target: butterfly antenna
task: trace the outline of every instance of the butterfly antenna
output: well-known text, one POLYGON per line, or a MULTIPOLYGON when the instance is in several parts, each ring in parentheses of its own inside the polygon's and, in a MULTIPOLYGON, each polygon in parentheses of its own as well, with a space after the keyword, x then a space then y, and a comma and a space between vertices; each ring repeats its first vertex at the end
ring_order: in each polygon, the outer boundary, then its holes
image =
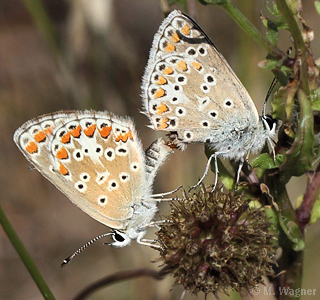
POLYGON ((275 77, 272 81, 267 93, 264 103, 263 107, 262 116, 265 116, 265 113, 267 102, 274 88, 277 83, 278 82, 276 78, 275 77))
POLYGON ((115 233, 108 233, 97 236, 89 241, 84 245, 77 250, 71 255, 62 261, 64 262, 61 263, 61 267, 63 267, 68 264, 69 264, 72 259, 83 251, 92 244, 97 241, 106 236, 114 234, 115 233))

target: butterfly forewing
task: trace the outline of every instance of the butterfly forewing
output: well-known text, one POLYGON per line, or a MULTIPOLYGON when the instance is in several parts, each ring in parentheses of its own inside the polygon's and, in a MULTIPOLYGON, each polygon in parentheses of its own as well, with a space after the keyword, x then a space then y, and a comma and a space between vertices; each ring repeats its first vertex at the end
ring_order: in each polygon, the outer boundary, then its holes
POLYGON ((216 142, 221 137, 220 132, 230 123, 229 131, 233 130, 235 117, 239 126, 246 127, 249 122, 256 124, 259 120, 257 111, 248 93, 227 63, 198 25, 193 22, 189 17, 177 11, 173 11, 164 21, 155 37, 143 80, 142 92, 144 100, 144 108, 155 130, 176 131, 183 142, 216 142))
POLYGON ((150 187, 142 188, 145 177, 145 159, 143 149, 131 120, 116 117, 108 113, 100 113, 88 111, 82 112, 76 112, 50 114, 27 122, 16 131, 14 139, 20 149, 30 162, 48 179, 69 197, 71 201, 92 217, 110 227, 123 230, 128 222, 124 221, 132 217, 134 204, 140 204, 142 199, 149 197, 150 187))

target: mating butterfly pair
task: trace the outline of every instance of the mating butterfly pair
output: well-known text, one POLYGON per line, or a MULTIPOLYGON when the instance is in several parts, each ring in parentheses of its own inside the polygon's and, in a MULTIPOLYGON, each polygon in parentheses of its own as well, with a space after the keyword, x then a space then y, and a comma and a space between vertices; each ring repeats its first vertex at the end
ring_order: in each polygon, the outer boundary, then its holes
MULTIPOLYGON (((133 123, 129 118, 121 118, 107 112, 79 111, 53 113, 39 117, 25 123, 15 132, 14 140, 23 154, 41 173, 85 212, 93 218, 114 229, 111 234, 114 240, 111 245, 121 247, 129 244, 132 239, 136 239, 138 243, 149 244, 143 237, 157 210, 155 199, 152 195, 152 186, 157 170, 172 151, 161 138, 156 141, 144 152, 133 123)), ((242 162, 249 152, 258 153, 267 140, 271 139, 274 133, 274 122, 270 127, 265 116, 259 117, 253 102, 245 89, 228 64, 207 36, 192 19, 178 11, 173 11, 163 22, 155 36, 143 80, 142 91, 144 112, 149 117, 152 129, 169 132, 171 141, 183 149, 188 143, 207 143, 216 151, 209 161, 214 157, 217 166, 217 155, 242 162)))

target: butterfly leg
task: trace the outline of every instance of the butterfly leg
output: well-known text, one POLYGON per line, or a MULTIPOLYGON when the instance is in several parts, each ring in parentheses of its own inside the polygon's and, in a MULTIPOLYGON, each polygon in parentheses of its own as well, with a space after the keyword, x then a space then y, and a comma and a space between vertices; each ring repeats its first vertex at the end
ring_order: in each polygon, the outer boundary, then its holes
POLYGON ((156 245, 154 244, 158 241, 156 240, 142 239, 142 237, 144 234, 144 232, 143 232, 138 236, 137 241, 137 243, 143 245, 152 247, 157 249, 161 249, 162 248, 158 245, 156 245))
POLYGON ((216 173, 215 182, 213 190, 214 190, 217 184, 218 176, 218 170, 217 157, 218 153, 213 153, 209 158, 204 173, 200 179, 197 184, 189 188, 189 192, 193 189, 194 189, 200 185, 206 176, 209 170, 210 165, 211 163, 211 161, 214 157, 215 163, 215 169, 216 173))
POLYGON ((242 159, 239 164, 237 172, 236 180, 235 185, 235 191, 237 191, 239 182, 242 169, 244 162, 244 160, 242 159))
MULTIPOLYGON (((165 196, 170 195, 176 192, 181 188, 182 188, 182 185, 179 186, 175 189, 171 191, 163 193, 158 194, 154 194, 150 197, 155 198, 159 197, 161 198, 165 196)), ((162 199, 158 199, 161 201, 162 201, 162 199)), ((173 199, 175 198, 171 198, 169 199, 173 199)))
POLYGON ((155 228, 160 229, 160 226, 159 225, 167 223, 171 223, 171 221, 167 220, 161 220, 157 221, 153 221, 138 228, 153 227, 157 227, 155 228))

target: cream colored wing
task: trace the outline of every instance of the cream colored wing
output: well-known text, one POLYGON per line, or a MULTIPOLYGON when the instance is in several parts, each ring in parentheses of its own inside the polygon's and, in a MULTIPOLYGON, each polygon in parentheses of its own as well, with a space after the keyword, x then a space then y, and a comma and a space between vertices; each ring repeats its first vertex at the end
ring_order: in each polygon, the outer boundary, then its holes
POLYGON ((133 122, 127 118, 120 118, 106 112, 100 113, 89 111, 82 112, 75 111, 73 112, 61 112, 45 115, 27 122, 16 131, 14 139, 23 154, 41 173, 59 189, 76 205, 93 218, 112 228, 119 229, 125 229, 134 211, 135 204, 140 205, 143 198, 148 198, 152 187, 145 187, 146 178, 145 165, 145 156, 139 139, 135 130, 133 122))
POLYGON ((192 19, 178 11, 173 11, 163 22, 154 38, 149 60, 143 79, 142 90, 144 112, 148 115, 153 129, 174 132, 178 135, 178 139, 184 143, 197 142, 216 142, 223 139, 224 135, 230 135, 235 130, 244 130, 250 123, 254 126, 258 123, 259 117, 255 106, 246 90, 225 60, 202 30, 192 19))

